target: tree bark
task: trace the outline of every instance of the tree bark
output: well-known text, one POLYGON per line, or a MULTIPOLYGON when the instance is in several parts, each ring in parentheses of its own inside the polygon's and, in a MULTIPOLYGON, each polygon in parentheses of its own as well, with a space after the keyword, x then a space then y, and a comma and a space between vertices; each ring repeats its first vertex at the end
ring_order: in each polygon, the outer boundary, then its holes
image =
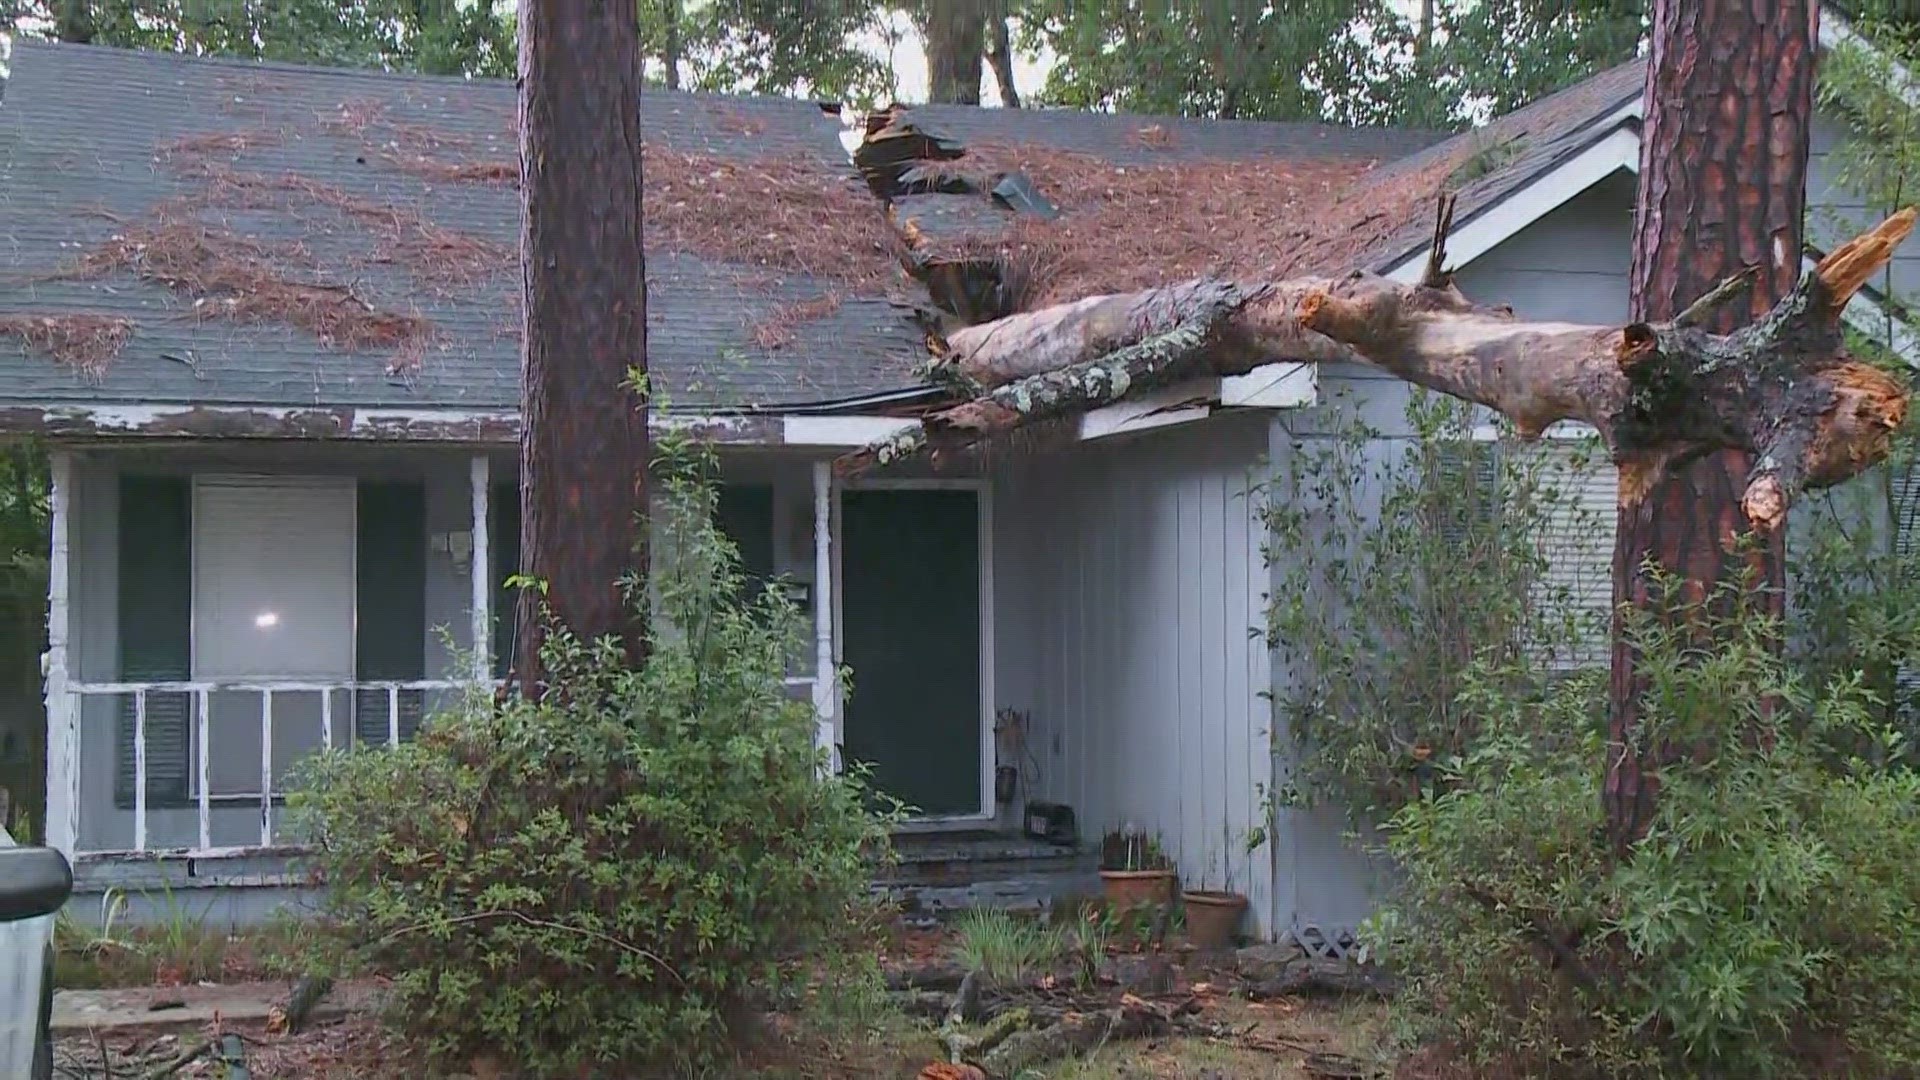
POLYGON ((1013 56, 1009 26, 1008 0, 999 0, 990 21, 990 38, 986 58, 995 78, 1002 106, 1009 108, 1021 108, 1021 103, 1014 75, 1013 56))
POLYGON ((57 39, 62 42, 82 44, 91 43, 97 31, 91 0, 60 0, 55 21, 55 31, 57 39))
POLYGON ((936 103, 978 105, 980 100, 985 44, 987 0, 931 0, 923 32, 930 80, 929 101, 936 103))
MULTIPOLYGON (((1659 0, 1654 7, 1631 287, 1634 320, 1666 320, 1722 280, 1747 268, 1753 278, 1747 304, 1724 304, 1708 324, 1724 333, 1763 315, 1792 289, 1799 272, 1818 17, 1814 0, 1785 0, 1761 7, 1734 0, 1659 0)), ((1636 655, 1620 632, 1621 611, 1652 603, 1649 562, 1684 581, 1690 600, 1720 595, 1722 585, 1746 573, 1761 590, 1759 608, 1784 615, 1785 530, 1770 529, 1740 557, 1732 555, 1738 538, 1752 531, 1742 497, 1754 461, 1741 450, 1720 450, 1673 470, 1659 470, 1651 485, 1621 484, 1614 558, 1615 620, 1604 799, 1611 838, 1622 848, 1643 835, 1654 809, 1660 749, 1645 745, 1638 704, 1645 683, 1636 673, 1636 655)), ((1622 459, 1623 474, 1648 463, 1622 459)))
POLYGON ((661 0, 663 7, 663 60, 665 85, 670 89, 677 90, 681 88, 680 71, 683 50, 682 31, 682 0, 661 0))
MULTIPOLYGON (((962 367, 949 383, 971 379, 978 389, 970 400, 935 408, 914 431, 877 442, 841 460, 842 473, 854 473, 1126 397, 1198 373, 1237 374, 1276 360, 1307 356, 1363 360, 1419 385, 1489 407, 1512 419, 1522 438, 1537 438, 1555 421, 1578 420, 1596 428, 1621 466, 1622 502, 1639 504, 1670 467, 1712 451, 1736 448, 1756 455, 1738 496, 1744 517, 1762 535, 1776 531, 1801 491, 1839 483, 1888 455, 1891 433, 1905 420, 1909 392, 1887 374, 1847 356, 1839 324, 1846 304, 1912 231, 1917 214, 1908 208, 1830 254, 1761 320, 1730 335, 1701 329, 1699 304, 1672 321, 1615 327, 1518 321, 1509 310, 1477 307, 1450 283, 1404 285, 1371 275, 1252 284, 1205 280, 1064 304, 967 329, 967 350, 950 349, 948 361, 962 367), (1037 355, 1054 361, 1048 370, 1025 373, 1037 355)), ((1723 303, 1734 291, 1716 288, 1713 295, 1723 303)))
POLYGON ((630 0, 521 0, 519 14, 522 234, 525 313, 522 360, 524 429, 521 442, 522 570, 545 590, 523 590, 518 610, 516 674, 529 693, 542 685, 541 651, 549 619, 583 641, 617 637, 631 662, 645 656, 644 608, 627 598, 623 578, 646 565, 644 522, 648 449, 646 387, 630 377, 645 373, 646 295, 642 240, 641 57, 639 29, 630 0))

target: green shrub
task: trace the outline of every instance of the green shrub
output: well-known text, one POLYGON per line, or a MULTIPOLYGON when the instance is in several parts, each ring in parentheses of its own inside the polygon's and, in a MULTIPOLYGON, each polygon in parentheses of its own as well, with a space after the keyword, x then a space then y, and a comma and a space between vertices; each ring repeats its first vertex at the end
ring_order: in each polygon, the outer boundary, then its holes
POLYGON ((1465 751, 1479 735, 1477 712, 1462 705, 1463 678, 1478 662, 1510 683, 1505 692, 1523 693, 1599 640, 1601 612, 1548 571, 1554 546, 1592 526, 1569 481, 1591 451, 1581 444, 1532 447, 1471 439, 1474 410, 1453 398, 1415 391, 1405 411, 1412 439, 1386 440, 1355 416, 1336 415, 1330 434, 1296 439, 1261 510, 1270 534, 1267 556, 1277 575, 1268 621, 1268 637, 1289 674, 1289 692, 1280 700, 1299 762, 1297 789, 1275 793, 1275 802, 1327 800, 1355 811, 1395 808, 1414 793, 1424 754, 1439 758, 1465 751))
POLYGON ((752 995, 781 985, 783 962, 813 950, 831 953, 866 901, 874 855, 885 853, 886 821, 868 810, 868 793, 858 777, 822 779, 810 707, 788 699, 782 679, 799 618, 780 589, 747 600, 735 554, 712 524, 713 491, 684 469, 664 481, 664 512, 656 513, 652 653, 635 671, 611 644, 587 645, 556 632, 549 648, 550 691, 537 702, 475 694, 398 749, 327 753, 310 767, 295 806, 314 841, 332 916, 353 956, 392 974, 391 1022, 437 1065, 463 1068, 474 1054, 489 1053, 534 1076, 577 1076, 616 1068, 677 1075, 715 1067, 752 995))
POLYGON ((1920 782, 1912 771, 1885 768, 1855 751, 1863 745, 1897 746, 1854 677, 1811 686, 1767 647, 1778 627, 1747 611, 1702 627, 1697 606, 1667 619, 1635 617, 1631 630, 1650 680, 1646 708, 1648 744, 1670 746, 1652 830, 1621 859, 1605 839, 1600 794, 1603 747, 1599 687, 1581 680, 1530 699, 1514 697, 1496 672, 1475 671, 1461 700, 1478 711, 1482 734, 1471 751, 1442 763, 1451 783, 1397 812, 1390 845, 1404 872, 1402 892, 1368 927, 1369 943, 1412 977, 1401 1008, 1423 1034, 1442 1040, 1484 1072, 1557 1077, 1896 1076, 1920 1061, 1920 782))

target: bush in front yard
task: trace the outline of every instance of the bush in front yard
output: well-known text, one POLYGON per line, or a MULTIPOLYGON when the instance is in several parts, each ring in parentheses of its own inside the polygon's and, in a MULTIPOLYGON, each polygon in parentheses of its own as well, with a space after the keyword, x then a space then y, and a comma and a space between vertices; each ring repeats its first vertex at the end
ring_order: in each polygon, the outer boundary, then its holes
POLYGON ((1633 632, 1650 685, 1645 702, 1648 737, 1681 748, 1662 768, 1658 811, 1647 837, 1619 858, 1606 841, 1600 798, 1604 709, 1593 686, 1563 685, 1532 701, 1514 698, 1501 678, 1471 678, 1461 704, 1476 711, 1484 733, 1470 752, 1446 763, 1441 789, 1397 812, 1391 846, 1405 872, 1402 891, 1369 929, 1382 956, 1414 976, 1402 1006, 1476 1074, 1573 1078, 1906 1076, 1920 1063, 1920 864, 1920 777, 1898 762, 1901 737, 1880 725, 1856 675, 1811 686, 1768 648, 1777 625, 1745 614, 1711 634, 1636 615, 1633 632))
POLYGON ((751 995, 778 983, 782 961, 816 950, 831 952, 868 895, 872 854, 884 848, 886 832, 858 778, 821 779, 810 705, 789 700, 782 682, 800 618, 780 589, 747 600, 735 554, 711 523, 712 489, 683 470, 669 480, 655 530, 653 653, 637 671, 625 666, 617 651, 554 636, 550 650, 551 691, 541 700, 497 704, 482 694, 427 724, 412 745, 320 756, 310 769, 297 802, 314 840, 331 912, 353 957, 393 975, 391 1021, 437 1064, 460 1068, 484 1053, 534 1076, 597 1075, 611 1067, 652 1076, 696 1071, 718 1063, 751 995))

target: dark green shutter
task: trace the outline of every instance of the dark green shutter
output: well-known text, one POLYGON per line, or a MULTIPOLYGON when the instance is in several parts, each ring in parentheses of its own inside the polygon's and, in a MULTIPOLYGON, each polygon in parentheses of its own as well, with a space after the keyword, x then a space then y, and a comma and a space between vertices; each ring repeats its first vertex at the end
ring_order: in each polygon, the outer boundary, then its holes
POLYGON ((738 551, 741 569, 748 581, 749 595, 755 595, 774 577, 774 535, 773 488, 766 485, 723 486, 718 498, 716 527, 733 542, 738 551))
MULTIPOLYGON (((424 489, 419 483, 360 483, 357 488, 356 679, 405 682, 425 678, 426 592, 426 534, 424 489)), ((385 745, 389 738, 390 701, 387 690, 367 689, 355 694, 355 732, 359 741, 385 745)), ((422 717, 423 692, 403 690, 399 695, 400 738, 410 740, 422 717)))
POLYGON ((507 580, 519 572, 521 515, 520 494, 517 484, 509 482, 495 484, 489 498, 489 548, 494 586, 491 648, 494 679, 506 680, 513 660, 519 590, 508 587, 507 580))
MULTIPOLYGON (((180 681, 191 679, 191 480, 185 477, 121 476, 119 483, 118 530, 118 601, 119 679, 131 682, 180 681)), ((189 741, 192 695, 180 693, 148 694, 146 714, 147 796, 149 806, 182 805, 188 803, 189 741)), ((135 781, 135 699, 129 694, 120 701, 115 799, 122 808, 133 805, 135 781)))
MULTIPOLYGON (((1920 553, 1920 462, 1899 461, 1889 465, 1892 520, 1892 550, 1898 562, 1904 566, 1911 566, 1916 555, 1920 553)), ((1911 729, 1920 725, 1920 669, 1903 662, 1895 668, 1893 692, 1895 715, 1911 729)))
POLYGON ((1437 524, 1440 535, 1451 546, 1464 547, 1472 541, 1476 530, 1497 521, 1500 479, 1497 444, 1466 441, 1451 441, 1436 447, 1436 481, 1448 497, 1429 503, 1441 511, 1441 519, 1437 524))

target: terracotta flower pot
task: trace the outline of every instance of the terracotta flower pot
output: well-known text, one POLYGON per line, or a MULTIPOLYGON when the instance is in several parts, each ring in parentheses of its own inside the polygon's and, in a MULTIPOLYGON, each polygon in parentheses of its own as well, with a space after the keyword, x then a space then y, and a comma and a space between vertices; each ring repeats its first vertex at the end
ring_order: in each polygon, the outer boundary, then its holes
POLYGON ((1182 893, 1188 937, 1195 948, 1201 950, 1215 950, 1227 948, 1235 942, 1241 921, 1248 906, 1248 899, 1242 894, 1217 891, 1193 890, 1182 893))
POLYGON ((1175 872, 1170 868, 1153 870, 1099 870, 1104 894, 1111 908, 1121 911, 1141 906, 1169 903, 1174 896, 1175 872))

